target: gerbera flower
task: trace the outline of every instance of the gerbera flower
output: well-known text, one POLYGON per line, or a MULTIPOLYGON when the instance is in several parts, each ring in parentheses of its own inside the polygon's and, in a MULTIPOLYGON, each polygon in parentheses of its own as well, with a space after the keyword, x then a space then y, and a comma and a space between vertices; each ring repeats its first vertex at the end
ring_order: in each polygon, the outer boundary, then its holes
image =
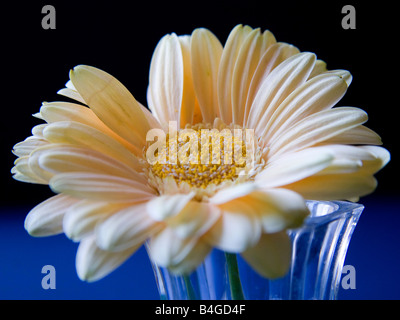
POLYGON ((157 45, 151 63, 147 103, 151 113, 137 101, 117 79, 97 68, 81 65, 70 71, 70 80, 59 93, 78 102, 44 102, 36 117, 47 122, 32 128, 33 135, 15 146, 13 151, 18 157, 12 171, 16 180, 49 185, 57 195, 38 205, 26 216, 25 227, 32 236, 48 236, 64 232, 71 240, 80 242, 76 259, 77 274, 81 279, 89 281, 100 279, 115 269, 147 241, 151 259, 177 273, 188 273, 198 266, 214 246, 229 253, 239 253, 261 275, 272 278, 284 275, 290 262, 290 242, 285 230, 300 226, 308 213, 305 200, 349 199, 354 200, 373 191, 377 185, 373 175, 389 161, 389 152, 378 146, 382 142, 377 134, 363 125, 367 120, 367 114, 359 108, 335 106, 345 93, 352 79, 350 73, 344 70, 327 71, 325 63, 309 52, 300 53, 296 47, 276 41, 271 32, 240 25, 232 30, 224 47, 208 29, 197 29, 189 36, 165 35, 157 45), (220 131, 253 130, 252 148, 237 136, 243 156, 253 156, 251 165, 240 163, 184 163, 171 158, 171 150, 184 150, 186 140, 170 139, 171 124, 176 124, 176 136, 188 129, 200 142, 202 130, 209 130, 211 140, 220 131), (168 154, 165 162, 150 162, 146 156, 156 139, 147 135, 154 129, 163 132, 169 143, 162 144, 153 155, 168 154))

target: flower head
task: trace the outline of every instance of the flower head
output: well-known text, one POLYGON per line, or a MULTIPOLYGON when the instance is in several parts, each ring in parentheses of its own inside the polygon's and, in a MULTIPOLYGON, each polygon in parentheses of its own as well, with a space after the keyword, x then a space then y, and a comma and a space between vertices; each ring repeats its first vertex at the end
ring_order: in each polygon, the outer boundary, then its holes
POLYGON ((373 191, 377 185, 373 175, 389 161, 390 155, 383 147, 378 135, 363 125, 367 120, 367 114, 359 108, 335 106, 346 91, 353 77, 345 70, 328 71, 324 62, 311 53, 301 52, 294 46, 277 42, 271 32, 240 25, 232 30, 224 47, 208 29, 197 29, 189 36, 165 35, 157 45, 151 63, 147 102, 151 112, 139 103, 119 81, 105 72, 93 67, 81 65, 74 68, 65 87, 58 93, 76 101, 44 103, 36 117, 46 122, 33 128, 31 137, 15 145, 13 152, 19 157, 12 170, 15 179, 31 183, 48 184, 57 195, 36 206, 26 217, 25 228, 33 236, 47 236, 63 232, 74 241, 80 241, 76 262, 79 278, 89 281, 100 279, 116 268, 147 240, 151 257, 156 263, 178 273, 188 273, 198 266, 213 247, 229 252, 239 253, 261 275, 272 278, 284 275, 290 262, 290 242, 285 230, 300 227, 308 212, 304 199, 324 200, 335 199, 354 200, 373 191))

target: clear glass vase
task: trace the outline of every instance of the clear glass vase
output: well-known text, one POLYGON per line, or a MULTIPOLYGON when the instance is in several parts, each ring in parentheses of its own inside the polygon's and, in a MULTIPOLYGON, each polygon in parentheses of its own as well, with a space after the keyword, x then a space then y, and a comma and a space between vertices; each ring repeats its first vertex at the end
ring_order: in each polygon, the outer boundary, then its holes
POLYGON ((364 207, 360 204, 338 201, 306 201, 311 213, 301 228, 288 231, 292 242, 292 258, 289 271, 284 277, 273 280, 262 278, 243 260, 239 254, 227 254, 215 248, 200 266, 192 274, 185 276, 177 276, 171 273, 166 269, 153 264, 154 271, 159 292, 161 299, 174 300, 229 300, 233 299, 264 300, 307 300, 311 299, 324 300, 334 300, 337 296, 343 266, 348 246, 353 232, 364 207))

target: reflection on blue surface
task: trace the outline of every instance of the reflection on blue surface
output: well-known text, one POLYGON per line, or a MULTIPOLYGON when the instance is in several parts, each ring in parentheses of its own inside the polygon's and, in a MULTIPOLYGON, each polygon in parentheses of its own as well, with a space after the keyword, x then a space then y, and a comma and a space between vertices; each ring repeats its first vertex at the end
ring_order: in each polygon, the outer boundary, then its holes
MULTIPOLYGON (((29 208, 0 208, 0 299, 159 299, 153 273, 146 251, 142 248, 117 270, 101 280, 94 283, 84 283, 77 277, 75 269, 75 257, 77 245, 62 235, 44 238, 34 238, 28 235, 23 227, 24 217, 29 208), (42 289, 42 278, 47 275, 41 272, 44 265, 51 265, 55 267, 56 273, 56 289, 42 289)), ((400 217, 395 197, 389 198, 377 198, 370 197, 360 202, 365 205, 365 209, 356 228, 350 245, 345 263, 354 266, 356 271, 356 289, 345 290, 341 288, 339 292, 339 299, 400 299, 400 294, 398 288, 400 284, 400 276, 398 271, 400 262, 398 228, 400 217)))

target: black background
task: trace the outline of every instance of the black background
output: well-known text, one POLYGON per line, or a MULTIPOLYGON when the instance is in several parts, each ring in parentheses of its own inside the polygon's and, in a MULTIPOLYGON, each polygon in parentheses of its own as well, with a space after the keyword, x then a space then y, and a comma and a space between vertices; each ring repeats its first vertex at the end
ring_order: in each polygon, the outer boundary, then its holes
POLYGON ((165 33, 189 34, 197 27, 207 27, 224 43, 231 29, 239 23, 271 30, 279 41, 295 44, 301 51, 315 52, 319 58, 327 62, 329 69, 347 69, 353 74, 353 81, 346 95, 339 104, 359 107, 368 112, 370 118, 367 125, 381 135, 385 146, 392 154, 392 159, 388 166, 377 175, 379 185, 375 194, 399 195, 399 171, 397 167, 399 118, 398 111, 399 106, 398 27, 397 7, 390 1, 249 1, 243 1, 86 1, 29 1, 1 5, 1 113, 0 120, 1 154, 0 173, 3 205, 33 205, 47 198, 51 193, 47 186, 32 185, 15 181, 11 177, 10 170, 16 157, 11 152, 12 146, 30 135, 30 129, 41 121, 30 116, 39 110, 42 101, 53 101, 65 99, 55 93, 67 83, 69 70, 79 64, 87 64, 103 69, 120 80, 140 102, 146 105, 146 93, 151 56, 158 41, 165 33), (48 3, 56 8, 56 30, 44 30, 41 25, 42 7, 48 3), (341 10, 345 4, 352 4, 356 10, 356 30, 344 30, 341 25, 342 15, 341 10))

